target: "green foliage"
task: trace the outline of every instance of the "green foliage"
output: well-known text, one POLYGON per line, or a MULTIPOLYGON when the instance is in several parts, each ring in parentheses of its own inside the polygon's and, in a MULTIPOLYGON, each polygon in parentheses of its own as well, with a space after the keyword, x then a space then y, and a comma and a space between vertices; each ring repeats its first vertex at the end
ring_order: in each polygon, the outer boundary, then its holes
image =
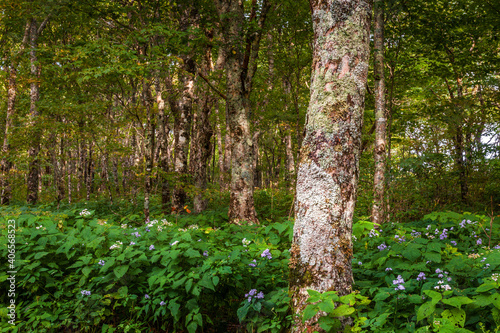
MULTIPOLYGON (((45 332, 73 328, 85 331, 143 331, 148 328, 167 330, 184 330, 193 333, 207 327, 222 327, 235 320, 239 305, 245 302, 244 294, 255 287, 264 293, 262 302, 253 302, 253 308, 242 320, 263 325, 267 331, 276 332, 287 325, 288 297, 286 293, 288 250, 292 230, 290 222, 270 224, 262 227, 241 227, 228 224, 215 213, 204 215, 169 216, 165 219, 152 220, 149 224, 139 223, 139 218, 131 214, 120 218, 113 214, 109 214, 110 219, 100 219, 94 209, 73 208, 56 213, 34 208, 17 207, 2 211, 2 231, 1 242, 6 242, 7 232, 5 227, 7 219, 15 219, 18 226, 16 234, 17 281, 18 293, 16 299, 17 312, 23 316, 15 322, 19 330, 45 332), (267 248, 272 259, 260 256, 267 248)), ((5 270, 0 276, 0 286, 8 289, 5 270)), ((2 294, 1 301, 5 305, 8 301, 6 294, 2 294)), ((3 247, 1 255, 7 257, 7 249, 3 247)), ((4 320, 2 329, 11 329, 4 320)))

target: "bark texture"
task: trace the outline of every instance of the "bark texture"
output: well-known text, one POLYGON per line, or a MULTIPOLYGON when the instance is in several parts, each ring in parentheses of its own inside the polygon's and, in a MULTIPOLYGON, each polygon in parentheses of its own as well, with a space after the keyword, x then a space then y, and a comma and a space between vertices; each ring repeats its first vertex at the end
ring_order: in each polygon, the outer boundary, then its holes
POLYGON ((243 31, 243 23, 247 21, 253 22, 261 29, 263 28, 270 5, 269 1, 264 0, 260 9, 260 16, 257 15, 257 3, 253 1, 251 13, 246 20, 243 1, 227 0, 216 0, 218 13, 222 21, 222 28, 221 32, 224 52, 226 56, 225 68, 227 75, 227 90, 226 99, 227 121, 229 125, 231 141, 231 173, 229 219, 231 223, 239 224, 244 222, 251 223, 258 223, 257 217, 254 205, 254 187, 252 135, 250 125, 250 102, 249 97, 252 87, 252 80, 257 69, 257 60, 262 31, 248 34, 245 39, 243 31))
MULTIPOLYGON (((359 171, 359 160, 364 107, 364 99, 368 68, 371 2, 366 0, 338 0, 334 1, 311 1, 314 36, 314 47, 310 102, 305 127, 305 135, 301 149, 296 190, 295 222, 290 264, 290 289, 294 314, 298 314, 305 309, 305 301, 308 297, 306 290, 311 289, 321 292, 336 290, 341 296, 351 292, 352 279, 352 220, 356 196, 359 171)), ((292 332, 310 332, 321 329, 314 325, 316 317, 304 323, 297 316, 292 332)))
POLYGON ((385 86, 384 63, 384 0, 374 0, 374 64, 375 88, 375 136, 374 159, 375 164, 374 179, 374 197, 372 209, 372 222, 380 224, 384 222, 385 215, 384 210, 386 159, 387 133, 387 122, 385 106, 385 86))

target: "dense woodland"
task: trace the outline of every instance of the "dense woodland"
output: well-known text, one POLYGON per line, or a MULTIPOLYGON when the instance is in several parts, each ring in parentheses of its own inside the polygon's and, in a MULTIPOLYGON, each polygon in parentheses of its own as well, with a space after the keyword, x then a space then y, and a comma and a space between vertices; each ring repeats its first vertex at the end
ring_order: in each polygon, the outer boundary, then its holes
MULTIPOLYGON (((263 238, 250 250, 262 258, 280 257, 284 264, 273 266, 272 281, 255 277, 263 285, 279 287, 268 304, 292 304, 265 324, 268 331, 319 329, 316 323, 321 306, 304 321, 284 314, 306 314, 308 302, 338 302, 306 291, 337 291, 341 297, 349 297, 353 276, 377 281, 383 272, 381 266, 371 273, 353 267, 352 261, 381 246, 371 241, 353 253, 352 235, 371 238, 381 228, 396 232, 395 250, 405 237, 420 238, 420 234, 403 224, 425 218, 434 220, 447 238, 452 219, 461 219, 463 215, 434 215, 436 211, 475 212, 479 223, 493 248, 493 221, 500 208, 500 4, 488 0, 426 1, 384 0, 279 1, 275 0, 80 0, 0 1, 0 73, 1 203, 7 215, 47 208, 77 229, 85 230, 84 218, 100 211, 77 213, 76 207, 108 207, 100 212, 111 214, 108 221, 153 227, 159 214, 189 230, 194 223, 216 217, 227 223, 228 236, 242 247, 253 230, 263 238), (328 232, 322 232, 323 222, 329 223, 328 232)), ((194 333, 208 318, 225 321, 215 331, 257 330, 264 317, 256 292, 244 295, 253 310, 245 304, 238 309, 239 328, 234 328, 235 315, 221 315, 236 305, 221 298, 220 311, 178 306, 173 295, 169 305, 173 321, 155 322, 162 313, 154 312, 155 332, 181 329, 194 333)), ((200 271, 198 287, 214 290, 226 271, 212 271, 207 275, 200 271)), ((204 239, 203 246, 192 243, 188 248, 207 253, 225 251, 220 239, 204 239)), ((77 327, 96 327, 122 316, 108 313, 89 321, 80 318, 77 327)), ((499 323, 500 311, 493 308, 491 317, 452 322, 477 329, 481 320, 499 323)), ((114 276, 125 286, 132 286, 132 266, 114 268, 114 276)), ((386 324, 379 307, 366 315, 374 332, 386 324)), ((343 298, 340 302, 364 306, 373 293, 360 284, 361 295, 355 303, 343 298)), ((410 253, 401 248, 404 258, 414 263, 429 256, 421 249, 410 253)), ((427 293, 434 300, 427 310, 419 310, 418 323, 430 319, 438 299, 427 293)), ((224 288, 242 290, 250 286, 233 285, 236 274, 220 281, 224 288)), ((184 263, 200 268, 198 251, 172 271, 185 269, 184 263)), ((399 297, 395 301, 393 328, 412 331, 408 323, 396 322, 399 297)), ((364 321, 345 317, 338 325, 360 327, 364 321)), ((484 241, 475 239, 459 250, 465 252, 484 241)), ((408 267, 403 279, 426 270, 408 267)), ((169 247, 177 244, 176 237, 163 239, 169 247)), ((107 223, 96 220, 88 226, 99 228, 107 223)), ((351 314, 336 309, 338 318, 351 314)), ((56 250, 71 257, 69 248, 56 250)), ((54 224, 64 236, 62 222, 54 224)), ((113 285, 121 296, 125 290, 113 285)), ((70 329, 68 322, 57 329, 70 329)), ((215 223, 205 233, 216 231, 215 223)), ((103 258, 98 263, 108 269, 103 258)))

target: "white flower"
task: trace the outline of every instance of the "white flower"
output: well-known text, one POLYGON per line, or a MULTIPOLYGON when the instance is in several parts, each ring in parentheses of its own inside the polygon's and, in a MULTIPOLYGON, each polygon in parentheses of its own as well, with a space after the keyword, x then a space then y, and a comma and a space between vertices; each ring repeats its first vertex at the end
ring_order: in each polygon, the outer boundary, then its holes
POLYGON ((179 244, 179 241, 175 241, 169 245, 173 246, 176 245, 178 242, 179 244))
POLYGON ((252 241, 245 239, 247 238, 243 238, 242 243, 244 247, 247 247, 251 242, 252 241))

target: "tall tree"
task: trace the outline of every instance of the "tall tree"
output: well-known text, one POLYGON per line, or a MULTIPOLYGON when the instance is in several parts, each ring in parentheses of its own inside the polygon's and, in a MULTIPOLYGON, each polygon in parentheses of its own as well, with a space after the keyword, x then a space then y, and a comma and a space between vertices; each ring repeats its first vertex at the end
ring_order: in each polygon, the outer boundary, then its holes
POLYGON ((263 30, 267 14, 271 6, 269 1, 265 0, 259 5, 256 0, 252 1, 251 11, 247 20, 243 1, 233 0, 216 0, 216 8, 221 21, 222 50, 225 54, 225 67, 227 78, 226 108, 231 140, 231 175, 229 217, 231 223, 239 224, 245 221, 252 223, 258 223, 253 197, 254 191, 253 158, 252 136, 249 119, 250 115, 250 103, 249 96, 252 89, 252 81, 257 69, 257 59, 263 30), (249 26, 243 26, 246 21, 249 26))
POLYGON ((385 86, 384 63, 384 0, 374 0, 374 55, 375 107, 375 136, 374 159, 375 164, 374 179, 374 197, 372 209, 372 222, 380 224, 384 222, 385 190, 386 155, 387 137, 387 120, 385 104, 385 86))
MULTIPOLYGON (((335 0, 323 1, 311 0, 314 41, 310 103, 306 118, 305 133, 300 154, 296 189, 295 222, 290 264, 290 287, 294 315, 304 310, 308 296, 306 289, 312 289, 321 292, 335 290, 342 296, 352 291, 352 221, 357 191, 359 159, 369 56, 371 0, 335 0)), ((313 324, 318 317, 302 322, 298 315, 292 332, 322 330, 313 324)))
POLYGON ((37 53, 38 43, 38 39, 48 22, 50 15, 49 15, 39 24, 36 18, 32 18, 31 21, 29 37, 30 51, 30 61, 31 67, 30 72, 32 81, 30 87, 30 124, 33 130, 31 145, 29 148, 28 153, 30 159, 29 164, 29 172, 27 180, 27 202, 34 205, 38 200, 39 172, 40 165, 39 161, 40 143, 42 134, 39 124, 39 112, 37 104, 39 100, 39 79, 41 67, 38 63, 37 53))

